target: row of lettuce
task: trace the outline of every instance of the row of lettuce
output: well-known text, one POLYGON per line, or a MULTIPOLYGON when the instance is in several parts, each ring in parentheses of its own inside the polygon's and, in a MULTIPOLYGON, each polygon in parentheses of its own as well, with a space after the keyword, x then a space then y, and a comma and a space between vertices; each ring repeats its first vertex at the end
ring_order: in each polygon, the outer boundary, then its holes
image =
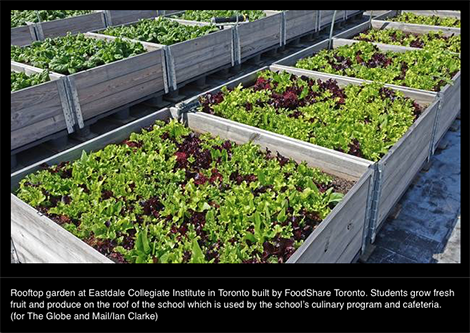
MULTIPOLYGON (((160 122, 118 144, 113 144, 89 155, 84 153, 80 159, 53 166, 44 165, 42 170, 24 177, 16 194, 23 200, 96 249, 116 262, 191 263, 284 263, 326 217, 353 185, 302 163, 298 163, 275 152, 265 151, 250 143, 240 145, 207 134, 198 135, 174 120, 166 123, 160 122)), ((428 45, 423 50, 398 53, 381 51, 369 42, 361 41, 352 45, 321 51, 312 57, 300 60, 295 67, 373 80, 370 84, 340 86, 335 80, 315 80, 309 77, 268 71, 259 72, 255 84, 250 87, 223 88, 219 93, 202 96, 199 111, 204 112, 373 161, 379 161, 418 118, 423 111, 423 107, 400 92, 384 87, 384 82, 438 92, 460 69, 459 55, 428 45)), ((98 40, 79 35, 36 42, 25 48, 12 47, 12 59, 58 73, 70 74, 145 52, 141 44, 122 40, 122 36, 162 43, 163 38, 148 32, 155 23, 163 31, 175 22, 162 18, 155 20, 143 20, 133 27, 112 28, 102 32, 119 36, 113 41, 98 40)), ((192 27, 198 33, 210 33, 210 27, 192 27)), ((28 81, 22 76, 17 74, 18 80, 28 81)))

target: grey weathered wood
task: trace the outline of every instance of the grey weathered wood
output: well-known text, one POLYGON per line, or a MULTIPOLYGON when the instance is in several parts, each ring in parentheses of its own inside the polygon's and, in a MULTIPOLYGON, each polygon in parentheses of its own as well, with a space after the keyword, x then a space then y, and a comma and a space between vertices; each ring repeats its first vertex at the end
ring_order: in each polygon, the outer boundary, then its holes
POLYGON ((52 38, 66 35, 70 32, 74 35, 78 33, 83 33, 94 30, 98 29, 102 29, 106 28, 102 12, 97 12, 88 14, 76 16, 63 19, 56 20, 38 23, 41 27, 44 38, 52 38))
MULTIPOLYGON (((217 69, 223 66, 230 65, 232 60, 232 34, 230 30, 222 30, 203 36, 171 45, 166 47, 163 45, 155 43, 145 42, 145 46, 149 49, 154 49, 154 50, 167 48, 172 57, 172 61, 176 78, 176 84, 180 84, 217 69)), ((87 34, 96 38, 107 38, 111 39, 116 37, 107 36, 98 34, 87 34)), ((176 20, 172 19, 181 23, 186 24, 193 21, 176 20)), ((141 41, 125 38, 136 43, 141 41)))
MULTIPOLYGON (((373 42, 371 44, 378 46, 378 48, 382 51, 389 51, 403 53, 408 51, 412 51, 421 50, 420 48, 409 47, 403 46, 386 44, 373 42)), ((356 43, 357 43, 361 42, 356 40, 344 39, 335 37, 334 39, 333 37, 333 47, 335 48, 347 45, 352 45, 356 43)))
POLYGON ((61 262, 74 263, 111 263, 113 262, 73 235, 46 217, 37 212, 36 210, 19 199, 13 194, 11 194, 11 236, 13 240, 21 262, 26 263, 57 263, 61 262))
POLYGON ((317 20, 318 18, 318 14, 316 10, 287 10, 285 14, 286 18, 286 39, 289 40, 305 34, 305 33, 317 31, 318 24, 317 20))
MULTIPOLYGON (((310 236, 306 241, 308 245, 303 245, 296 257, 292 257, 288 262, 346 262, 354 257, 360 249, 363 237, 358 237, 364 226, 365 210, 369 185, 372 178, 372 170, 366 166, 361 176, 352 178, 357 182, 330 214, 310 236), (317 249, 321 249, 323 253, 318 253, 317 249), (313 251, 308 247, 313 245, 313 251)), ((12 215, 13 233, 15 244, 17 239, 24 261, 59 262, 85 262, 104 259, 99 253, 61 228, 44 216, 38 217, 35 210, 19 200, 12 194, 12 206, 15 205, 15 215, 12 215), (72 258, 62 256, 64 247, 84 247, 83 251, 79 250, 65 251, 74 254, 72 258), (51 250, 48 246, 51 237, 55 243, 51 250), (47 230, 41 233, 36 233, 36 229, 47 230), (28 229, 31 224, 33 226, 32 230, 28 229), (23 217, 29 213, 28 219, 23 217), (94 253, 96 257, 90 258, 94 253), (34 252, 39 254, 34 256, 34 252), (54 230, 58 228, 62 230, 54 230)), ((151 124, 157 119, 166 119, 170 117, 170 109, 164 109, 73 148, 30 166, 11 175, 11 188, 13 192, 18 186, 18 181, 28 174, 37 170, 42 163, 54 164, 78 158, 83 150, 88 152, 100 149, 111 143, 117 143, 128 137, 131 133, 151 124)), ((192 114, 189 125, 195 132, 205 132, 205 128, 199 127, 205 124, 193 120, 202 119, 201 115, 192 114)), ((231 134, 226 138, 237 141, 234 131, 229 130, 231 134)), ((289 151, 286 156, 293 157, 294 151, 289 151)), ((308 162, 313 166, 317 166, 318 164, 308 162)), ((274 137, 275 142, 281 142, 274 137)))
POLYGON ((460 19, 462 14, 458 11, 448 10, 403 10, 403 12, 408 12, 413 13, 417 15, 429 16, 433 16, 447 17, 460 19))
MULTIPOLYGON (((75 102, 75 109, 79 105, 83 119, 86 120, 145 97, 165 90, 165 81, 163 67, 163 51, 160 49, 156 49, 146 43, 145 47, 153 51, 148 52, 90 69, 68 76, 73 79, 77 94, 77 99, 75 102)), ((107 36, 99 36, 98 34, 86 33, 87 38, 99 38, 108 39, 107 36)))
POLYGON ((383 222, 390 211, 405 191, 427 158, 429 151, 429 146, 431 141, 434 121, 438 107, 438 101, 434 101, 418 119, 408 130, 404 136, 399 140, 379 162, 383 165, 383 181, 382 190, 380 196, 377 224, 378 226, 383 222))
POLYGON ((346 10, 346 19, 350 19, 349 18, 354 16, 359 15, 359 14, 364 12, 364 10, 346 10))
MULTIPOLYGON (((68 128, 65 119, 64 108, 70 108, 62 91, 63 87, 60 79, 63 75, 52 73, 48 76, 50 76, 51 81, 19 90, 11 93, 11 151, 68 128)), ((12 61, 11 69, 20 72, 24 72, 28 75, 42 72, 44 70, 17 63, 12 61)), ((66 112, 71 112, 67 109, 66 112)))
POLYGON ((226 65, 231 64, 232 58, 232 34, 230 30, 223 30, 169 46, 174 62, 177 84, 190 80, 196 77, 226 65))
POLYGON ((243 59, 273 46, 280 45, 280 41, 281 13, 277 13, 257 20, 239 25, 238 29, 240 41, 241 57, 243 59))
POLYGON ((358 252, 359 254, 362 244, 362 235, 364 224, 367 202, 369 185, 372 180, 372 171, 368 170, 326 218, 312 233, 295 253, 291 257, 287 262, 308 263, 322 263, 345 262, 351 262, 358 252))
POLYGON ((212 24, 209 22, 205 22, 188 20, 173 18, 168 18, 171 20, 179 23, 182 24, 190 26, 208 26, 212 24))
MULTIPOLYGON (((394 22, 378 20, 372 20, 372 27, 376 29, 396 29, 407 32, 411 33, 420 34, 425 34, 430 32, 434 32, 441 31, 444 36, 460 35, 460 28, 456 28, 440 26, 435 26, 415 24, 400 22, 394 22)), ((344 38, 349 38, 347 37, 341 37, 344 38)))
POLYGON ((11 45, 24 46, 31 44, 32 42, 38 40, 36 39, 35 28, 35 24, 30 24, 32 25, 27 25, 14 28, 11 29, 11 45))
POLYGON ((109 14, 110 24, 108 25, 119 25, 131 22, 134 22, 140 19, 151 18, 156 17, 159 15, 157 10, 108 10, 109 14))
POLYGON ((435 147, 441 139, 445 134, 457 116, 460 111, 461 107, 461 74, 459 71, 453 78, 453 85, 447 85, 442 89, 441 94, 443 101, 442 109, 440 110, 438 120, 436 134, 434 144, 435 147))

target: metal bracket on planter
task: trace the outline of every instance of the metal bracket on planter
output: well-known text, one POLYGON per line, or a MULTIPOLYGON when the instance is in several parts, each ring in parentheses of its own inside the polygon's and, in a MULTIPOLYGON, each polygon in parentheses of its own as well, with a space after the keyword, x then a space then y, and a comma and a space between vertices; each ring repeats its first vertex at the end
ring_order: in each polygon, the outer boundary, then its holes
POLYGON ((200 106, 199 97, 197 96, 184 102, 182 102, 176 105, 179 111, 179 114, 182 114, 190 112, 197 107, 200 106))
POLYGON ((38 41, 37 31, 36 30, 36 24, 31 22, 26 22, 27 25, 29 29, 31 37, 33 41, 38 41))
POLYGON ((103 25, 104 28, 108 27, 107 22, 106 14, 104 10, 97 10, 95 11, 101 13, 101 18, 103 25))
POLYGON ((105 27, 109 27, 112 26, 112 19, 111 14, 109 10, 99 10, 99 12, 102 12, 103 16, 103 20, 105 27))
POLYGON ((63 112, 67 128, 69 134, 74 132, 74 125, 76 124, 74 115, 73 111, 73 107, 70 102, 67 92, 67 88, 66 77, 64 76, 57 80, 56 80, 63 112))
POLYGON ((12 238, 11 239, 11 262, 14 263, 21 263, 19 259, 18 253, 17 252, 16 247, 12 238))
POLYGON ((369 29, 373 28, 372 27, 373 10, 370 11, 369 25, 369 29))
POLYGON ((373 169, 373 171, 368 190, 367 202, 366 207, 366 211, 364 223, 364 228, 362 242, 361 254, 364 254, 366 248, 368 244, 367 241, 369 238, 370 222, 371 214, 372 200, 373 202, 374 192, 375 180, 377 169, 376 164, 372 164, 369 168, 373 169))
POLYGON ((383 178, 383 164, 379 162, 375 164, 374 181, 374 188, 371 205, 370 212, 370 226, 369 224, 371 244, 375 241, 377 226, 378 215, 378 211, 381 193, 383 178))
POLYGON ((329 38, 328 45, 328 49, 331 49, 332 45, 332 39, 334 27, 335 20, 337 11, 335 10, 333 14, 332 22, 331 25, 329 38))
POLYGON ((168 77, 167 70, 167 64, 165 52, 166 54, 166 52, 164 48, 162 50, 162 73, 163 77, 164 89, 165 94, 167 94, 169 91, 168 77))
POLYGON ((281 16, 280 35, 280 47, 286 45, 286 36, 287 38, 286 29, 286 13, 287 12, 283 11, 281 12, 281 16))
POLYGON ((70 105, 72 105, 76 119, 76 123, 78 123, 80 129, 84 127, 84 123, 80 104, 77 90, 75 84, 74 77, 72 76, 66 76, 65 79, 66 85, 66 89, 70 105))
POLYGON ((42 41, 45 39, 43 31, 41 21, 42 23, 41 18, 38 10, 35 10, 36 15, 38 22, 36 23, 34 23, 36 30, 36 36, 38 41, 42 41))
POLYGON ((172 56, 171 50, 171 46, 166 46, 163 48, 165 59, 165 63, 167 68, 166 73, 167 71, 168 81, 168 86, 172 88, 173 90, 177 90, 176 76, 174 60, 172 56))
POLYGON ((238 28, 238 25, 234 25, 232 28, 232 45, 233 55, 234 65, 238 65, 241 64, 241 53, 240 40, 238 28))
POLYGON ((319 10, 317 12, 318 25, 316 26, 318 27, 317 31, 320 31, 321 29, 321 12, 323 11, 319 10))
POLYGON ((436 137, 437 131, 437 126, 440 116, 441 110, 443 106, 444 103, 443 98, 444 97, 442 93, 438 91, 437 96, 437 98, 439 102, 437 111, 434 120, 432 133, 429 151, 427 159, 428 163, 430 160, 432 155, 434 154, 437 147, 437 143, 435 144, 436 137))

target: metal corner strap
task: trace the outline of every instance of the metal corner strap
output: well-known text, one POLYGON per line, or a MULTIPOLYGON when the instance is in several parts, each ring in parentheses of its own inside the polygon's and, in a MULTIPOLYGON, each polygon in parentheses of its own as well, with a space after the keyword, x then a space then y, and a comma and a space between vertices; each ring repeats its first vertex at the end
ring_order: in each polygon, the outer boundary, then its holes
POLYGON ((66 77, 64 76, 57 80, 56 80, 63 112, 65 121, 66 122, 67 130, 69 134, 74 132, 74 127, 76 122, 73 111, 73 107, 70 102, 67 92, 67 88, 66 77))
POLYGON ((73 76, 67 76, 65 77, 66 87, 66 91, 68 96, 69 102, 73 107, 74 114, 76 118, 76 123, 78 123, 80 129, 84 127, 84 123, 79 99, 78 94, 73 76))
POLYGON ((166 46, 163 48, 165 59, 165 63, 167 68, 166 73, 167 71, 168 83, 167 81, 168 86, 172 88, 173 90, 177 90, 176 74, 175 69, 174 59, 173 59, 170 46, 166 46))
POLYGON ((383 167, 382 163, 378 162, 375 164, 374 181, 374 188, 371 205, 370 212, 370 222, 369 226, 371 243, 375 241, 377 227, 378 213, 378 208, 380 200, 382 187, 383 177, 383 167))
POLYGON ((286 28, 286 12, 282 10, 281 15, 280 34, 280 47, 286 45, 286 39, 287 35, 286 28))

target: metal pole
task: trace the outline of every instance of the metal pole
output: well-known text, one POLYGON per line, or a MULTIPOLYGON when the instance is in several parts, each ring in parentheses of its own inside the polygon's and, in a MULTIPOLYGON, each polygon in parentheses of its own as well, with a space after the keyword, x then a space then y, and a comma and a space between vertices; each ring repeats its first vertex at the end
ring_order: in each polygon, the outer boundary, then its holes
POLYGON ((337 11, 335 10, 333 14, 333 15, 330 31, 328 46, 328 49, 331 49, 332 43, 332 37, 334 28, 334 24, 336 16, 337 11))
POLYGON ((370 14, 369 25, 369 29, 373 28, 372 27, 372 23, 370 22, 372 22, 373 14, 373 10, 371 10, 370 14))

